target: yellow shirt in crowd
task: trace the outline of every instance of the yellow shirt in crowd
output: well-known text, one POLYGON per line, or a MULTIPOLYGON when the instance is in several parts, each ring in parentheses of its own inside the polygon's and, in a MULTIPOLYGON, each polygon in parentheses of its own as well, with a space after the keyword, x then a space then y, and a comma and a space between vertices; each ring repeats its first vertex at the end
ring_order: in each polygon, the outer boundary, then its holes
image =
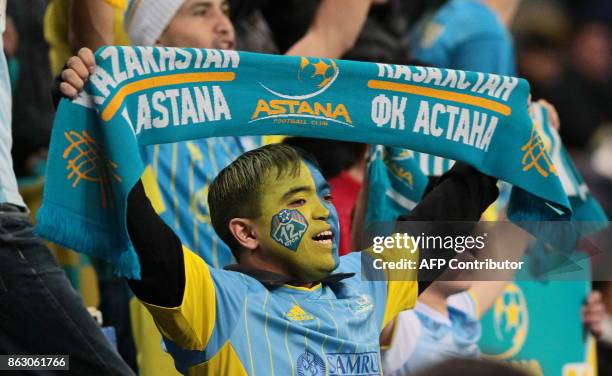
MULTIPOLYGON (((44 21, 44 35, 45 39, 49 45, 49 53, 52 75, 58 75, 66 62, 73 54, 70 48, 69 21, 71 0, 51 0, 46 11, 44 21)), ((127 8, 128 0, 102 0, 115 8, 114 15, 114 45, 129 45, 129 39, 124 29, 123 25, 124 13, 127 8)))

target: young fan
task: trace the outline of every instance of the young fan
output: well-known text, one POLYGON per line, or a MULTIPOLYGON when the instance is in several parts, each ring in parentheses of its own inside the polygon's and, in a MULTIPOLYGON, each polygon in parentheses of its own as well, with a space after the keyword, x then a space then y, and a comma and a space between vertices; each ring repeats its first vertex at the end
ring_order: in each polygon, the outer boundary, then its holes
MULTIPOLYGON (((312 160, 289 146, 279 144, 266 146, 244 154, 220 173, 211 186, 209 196, 212 224, 234 253, 239 263, 222 270, 211 268, 184 246, 172 231, 157 217, 140 183, 131 192, 128 201, 128 229, 142 265, 142 281, 129 281, 133 290, 151 312, 180 371, 207 374, 325 374, 382 373, 379 358, 379 337, 381 329, 401 311, 413 307, 418 293, 427 287, 427 281, 417 285, 414 276, 406 275, 380 282, 367 280, 362 274, 361 253, 338 257, 338 226, 337 215, 329 194, 329 186, 312 160)), ((463 220, 477 221, 483 211, 497 196, 496 180, 458 163, 410 214, 409 221, 447 219, 449 210, 463 220)), ((393 252, 384 252, 383 257, 392 256, 393 252)), ((442 254, 434 252, 433 258, 442 254)))

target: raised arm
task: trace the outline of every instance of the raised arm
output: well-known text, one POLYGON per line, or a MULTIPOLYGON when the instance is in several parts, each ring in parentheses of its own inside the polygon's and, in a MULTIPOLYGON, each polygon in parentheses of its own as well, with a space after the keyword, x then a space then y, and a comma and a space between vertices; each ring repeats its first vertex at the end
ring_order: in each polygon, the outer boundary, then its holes
POLYGON ((185 272, 183 250, 180 240, 168 225, 157 215, 145 193, 143 184, 140 180, 134 187, 128 196, 127 219, 128 232, 133 245, 138 255, 141 266, 141 280, 128 280, 128 283, 137 297, 147 303, 163 307, 178 307, 182 303, 185 287, 185 272))
MULTIPOLYGON (((489 238, 485 245, 484 249, 478 251, 476 259, 490 258, 498 261, 505 260, 517 262, 521 260, 533 237, 523 229, 509 222, 496 222, 494 227, 488 230, 489 238)), ((470 290, 477 301, 478 313, 478 317, 481 317, 494 303, 501 294, 507 285, 513 280, 516 270, 512 269, 505 269, 501 270, 484 270, 478 275, 478 279, 473 282, 470 290)))
MULTIPOLYGON (((469 165, 458 162, 451 169, 441 177, 437 184, 419 203, 408 216, 400 217, 400 220, 418 222, 428 222, 424 231, 426 235, 459 236, 470 234, 483 213, 498 197, 497 179, 484 174, 469 165), (449 221, 458 221, 450 225, 449 221)), ((443 268, 438 269, 434 268, 426 270, 419 270, 419 294, 444 272, 443 268)), ((440 249, 420 252, 420 259, 444 258, 448 261, 458 254, 453 250, 440 249)))
POLYGON ((323 0, 319 6, 314 19, 306 34, 287 51, 286 55, 303 56, 314 56, 332 58, 341 58, 355 43, 365 22, 372 0, 323 0))
POLYGON ((184 247, 170 227, 164 223, 156 213, 145 193, 143 184, 139 181, 128 195, 127 220, 128 232, 139 259, 141 267, 141 280, 128 280, 128 284, 134 293, 150 312, 162 334, 181 348, 191 350, 205 350, 215 328, 216 310, 215 286, 209 268, 200 257, 184 247))
POLYGON ((112 45, 116 44, 114 40, 115 18, 115 8, 121 8, 128 1, 124 0, 80 0, 76 1, 72 1, 70 16, 69 40, 72 51, 76 51, 83 47, 87 47, 93 50, 105 45, 112 45))
MULTIPOLYGON (((427 193, 410 214, 398 219, 406 222, 395 228, 398 233, 406 232, 414 236, 423 233, 427 236, 464 236, 472 233, 483 212, 497 198, 498 190, 496 185, 497 179, 488 176, 465 164, 457 162, 451 170, 441 177, 431 191, 427 193)), ((384 274, 387 281, 387 302, 382 324, 384 328, 402 311, 413 307, 417 296, 445 271, 445 268, 427 270, 428 269, 385 269, 384 274)), ((408 254, 404 248, 386 249, 380 254, 373 254, 371 248, 367 251, 374 259, 380 258, 384 261, 396 261, 405 260, 407 255, 415 256, 410 260, 420 266, 423 259, 442 259, 450 260, 458 254, 452 249, 435 249, 419 250, 418 254, 408 254)), ((380 278, 379 274, 374 278, 380 278)))
MULTIPOLYGON (((162 334, 181 348, 200 351, 205 349, 216 325, 216 285, 210 269, 199 256, 183 246, 180 240, 169 226, 165 224, 155 211, 145 192, 142 182, 138 181, 128 196, 127 209, 127 225, 130 238, 140 261, 141 271, 141 280, 127 280, 138 299, 142 301, 151 313, 162 334)), ((95 67, 95 61, 91 50, 81 48, 79 55, 71 58, 61 76, 62 82, 58 85, 60 96, 75 97, 82 88, 95 67)), ((231 279, 231 276, 221 276, 217 278, 231 279)), ((243 293, 237 288, 233 291, 243 293)), ((230 301, 221 304, 229 305, 230 301)))

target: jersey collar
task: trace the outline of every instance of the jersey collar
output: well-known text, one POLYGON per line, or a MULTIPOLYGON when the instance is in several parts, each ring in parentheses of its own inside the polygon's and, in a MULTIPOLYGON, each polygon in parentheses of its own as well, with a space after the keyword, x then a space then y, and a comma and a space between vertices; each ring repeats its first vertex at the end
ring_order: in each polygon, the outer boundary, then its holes
MULTIPOLYGON (((232 264, 223 268, 229 271, 239 272, 249 276, 257 280, 261 283, 272 288, 282 287, 284 285, 295 285, 297 281, 282 275, 272 272, 259 269, 246 267, 239 264, 232 264)), ((329 285, 337 283, 345 279, 355 276, 355 273, 334 273, 319 281, 320 283, 329 285)))

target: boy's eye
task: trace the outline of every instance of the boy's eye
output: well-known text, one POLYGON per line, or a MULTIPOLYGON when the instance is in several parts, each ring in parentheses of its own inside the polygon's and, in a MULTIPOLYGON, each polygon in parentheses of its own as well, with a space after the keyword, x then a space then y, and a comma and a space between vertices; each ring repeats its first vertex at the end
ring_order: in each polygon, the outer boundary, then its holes
POLYGON ((320 194, 321 194, 322 199, 327 202, 331 202, 333 198, 332 197, 331 191, 329 189, 325 189, 323 190, 322 190, 320 194))
POLYGON ((305 199, 297 199, 290 202, 290 206, 301 206, 307 203, 305 199))

